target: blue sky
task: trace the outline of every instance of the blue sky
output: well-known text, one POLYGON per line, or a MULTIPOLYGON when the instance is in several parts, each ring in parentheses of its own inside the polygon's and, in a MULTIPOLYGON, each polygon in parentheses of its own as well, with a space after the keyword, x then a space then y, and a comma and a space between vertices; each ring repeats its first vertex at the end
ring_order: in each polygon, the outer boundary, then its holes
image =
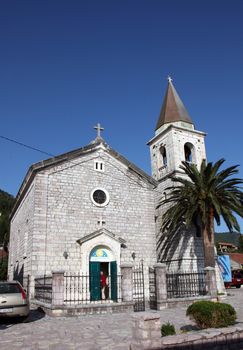
MULTIPOLYGON (((198 130, 207 132, 206 142, 208 162, 224 157, 227 165, 240 164, 240 176, 243 177, 242 131, 243 127, 243 92, 242 88, 243 74, 243 1, 203 0, 121 0, 84 1, 66 0, 1 0, 0 5, 0 135, 6 136, 53 154, 60 154, 85 145, 95 138, 94 125, 99 121, 105 128, 104 137, 108 144, 150 174, 149 148, 145 144, 153 135, 167 84, 166 77, 171 74, 175 86, 198 130)), ((29 166, 33 163, 45 159, 45 155, 29 150, 0 139, 0 188, 15 195, 29 166)))

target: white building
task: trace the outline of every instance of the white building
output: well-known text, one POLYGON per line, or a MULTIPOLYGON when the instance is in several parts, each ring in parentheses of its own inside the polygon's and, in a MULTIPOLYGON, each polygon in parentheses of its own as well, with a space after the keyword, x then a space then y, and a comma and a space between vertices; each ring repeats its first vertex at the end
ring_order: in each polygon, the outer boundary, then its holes
POLYGON ((98 135, 95 140, 85 147, 40 162, 31 166, 26 175, 18 193, 16 203, 11 216, 11 225, 9 259, 9 278, 29 275, 36 276, 50 273, 54 270, 62 270, 72 272, 81 272, 88 275, 98 273, 102 270, 111 277, 119 273, 121 264, 126 263, 138 264, 142 259, 145 272, 145 285, 148 285, 148 269, 158 261, 166 262, 170 270, 197 270, 203 267, 203 251, 201 238, 194 232, 182 234, 178 240, 166 242, 161 238, 160 229, 161 217, 165 208, 156 209, 158 203, 166 193, 165 189, 170 185, 169 174, 174 173, 181 174, 179 167, 183 159, 199 165, 206 156, 204 140, 205 134, 195 130, 194 125, 169 78, 168 86, 154 136, 148 143, 151 151, 152 177, 148 175, 110 147, 100 135, 101 128, 98 124, 98 135))

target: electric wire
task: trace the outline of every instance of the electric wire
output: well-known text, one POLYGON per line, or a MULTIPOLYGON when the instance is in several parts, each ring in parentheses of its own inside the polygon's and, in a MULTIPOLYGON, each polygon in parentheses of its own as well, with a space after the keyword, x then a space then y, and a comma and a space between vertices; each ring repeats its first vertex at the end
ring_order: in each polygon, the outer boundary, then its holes
MULTIPOLYGON (((51 153, 47 152, 35 147, 28 145, 24 143, 8 137, 1 135, 0 134, 0 138, 5 140, 6 141, 11 142, 15 144, 26 148, 32 150, 49 156, 53 158, 56 158, 57 156, 51 153)), ((113 164, 112 164, 108 161, 109 164, 113 166, 118 170, 124 174, 124 175, 128 176, 130 180, 142 187, 143 189, 147 190, 149 189, 141 184, 142 183, 137 181, 126 173, 125 173, 120 169, 113 164)), ((79 162, 74 162, 70 160, 65 160, 65 162, 70 163, 76 166, 86 162, 89 161, 90 161, 90 159, 85 161, 79 162)), ((114 177, 114 176, 107 173, 102 173, 102 175, 109 176, 113 178, 111 179, 115 179, 121 182, 123 182, 124 181, 120 178, 114 177)), ((158 190, 154 188, 153 191, 161 195, 164 195, 164 192, 158 191, 158 190)), ((107 160, 103 157, 100 157, 105 160, 107 160)), ((60 171, 63 170, 62 168, 60 171)), ((91 158, 94 159, 96 158, 91 158)))
POLYGON ((44 154, 52 157, 54 157, 56 156, 52 154, 39 149, 25 144, 23 143, 10 138, 0 135, 0 139, 1 138, 5 140, 16 144, 21 146, 44 154))

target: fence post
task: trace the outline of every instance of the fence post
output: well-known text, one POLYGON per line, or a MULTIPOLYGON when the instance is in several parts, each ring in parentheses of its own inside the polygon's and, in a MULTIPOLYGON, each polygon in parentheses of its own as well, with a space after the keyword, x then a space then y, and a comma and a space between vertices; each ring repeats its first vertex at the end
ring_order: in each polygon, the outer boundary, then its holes
POLYGON ((29 283, 28 296, 29 300, 34 299, 35 297, 35 277, 32 275, 28 275, 29 277, 29 283))
POLYGON ((130 346, 131 350, 154 349, 161 349, 161 330, 160 313, 146 313, 142 315, 134 315, 132 321, 132 342, 130 346))
POLYGON ((206 287, 209 294, 212 298, 217 298, 217 288, 216 277, 215 268, 209 266, 205 268, 206 278, 206 287))
POLYGON ((122 300, 128 302, 134 301, 133 300, 133 270, 132 272, 133 265, 128 263, 124 264, 123 264, 120 266, 121 270, 121 276, 122 274, 121 283, 121 288, 122 300))
POLYGON ((59 306, 64 304, 64 271, 52 271, 52 305, 55 306, 59 306))
POLYGON ((156 292, 157 306, 157 310, 161 310, 167 307, 167 290, 166 271, 166 264, 162 263, 158 263, 154 265, 155 272, 156 286, 156 292))

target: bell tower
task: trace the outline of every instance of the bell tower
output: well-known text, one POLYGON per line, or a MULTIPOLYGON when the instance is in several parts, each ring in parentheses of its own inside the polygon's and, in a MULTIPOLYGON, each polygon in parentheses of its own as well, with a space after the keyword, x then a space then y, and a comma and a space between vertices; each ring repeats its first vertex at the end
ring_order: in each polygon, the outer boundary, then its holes
POLYGON ((195 129, 194 124, 188 113, 175 88, 172 83, 172 79, 168 77, 168 84, 164 99, 155 130, 155 135, 148 143, 150 148, 152 171, 152 177, 157 180, 158 184, 155 190, 155 213, 157 245, 157 257, 158 261, 166 263, 168 271, 196 271, 202 269, 204 265, 202 239, 198 237, 195 229, 191 229, 186 231, 183 229, 177 232, 176 235, 165 235, 161 231, 161 225, 164 214, 168 206, 157 205, 168 196, 167 189, 173 185, 169 175, 186 176, 180 168, 182 161, 193 163, 200 167, 202 160, 206 158, 206 154, 204 141, 205 133, 195 129))
POLYGON ((190 162, 195 164, 199 167, 203 159, 206 159, 206 154, 204 141, 205 133, 195 130, 194 124, 189 115, 174 86, 170 77, 168 77, 168 85, 158 120, 155 130, 155 135, 148 143, 150 149, 152 173, 152 177, 158 181, 162 181, 170 174, 176 172, 180 172, 180 166, 182 161, 190 162))

